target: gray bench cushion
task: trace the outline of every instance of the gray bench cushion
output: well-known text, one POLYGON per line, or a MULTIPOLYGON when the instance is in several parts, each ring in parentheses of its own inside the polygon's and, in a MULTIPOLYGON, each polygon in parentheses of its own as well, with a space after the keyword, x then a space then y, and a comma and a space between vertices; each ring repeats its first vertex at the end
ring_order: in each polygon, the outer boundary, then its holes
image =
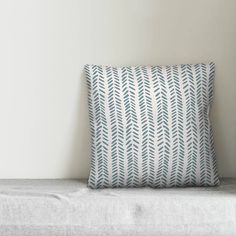
POLYGON ((148 188, 130 189, 108 189, 94 190, 87 188, 86 181, 72 180, 0 180, 0 235, 7 236, 17 235, 22 236, 50 236, 79 236, 93 235, 100 236, 112 235, 127 236, 132 235, 139 236, 150 235, 181 236, 185 235, 190 236, 212 235, 216 236, 220 235, 225 236, 236 235, 236 179, 223 179, 220 187, 203 188, 205 187, 170 189, 152 189, 148 188))

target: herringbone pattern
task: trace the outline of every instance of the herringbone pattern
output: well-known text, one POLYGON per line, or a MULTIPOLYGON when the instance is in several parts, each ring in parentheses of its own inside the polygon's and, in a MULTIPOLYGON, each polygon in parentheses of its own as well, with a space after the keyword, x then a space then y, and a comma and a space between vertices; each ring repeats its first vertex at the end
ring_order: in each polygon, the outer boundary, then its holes
POLYGON ((156 66, 117 67, 89 65, 85 66, 89 92, 89 114, 92 134, 91 167, 88 185, 93 188, 116 187, 136 187, 140 186, 161 187, 186 186, 213 186, 219 183, 216 164, 212 132, 208 114, 213 95, 214 63, 207 64, 164 66, 156 66))

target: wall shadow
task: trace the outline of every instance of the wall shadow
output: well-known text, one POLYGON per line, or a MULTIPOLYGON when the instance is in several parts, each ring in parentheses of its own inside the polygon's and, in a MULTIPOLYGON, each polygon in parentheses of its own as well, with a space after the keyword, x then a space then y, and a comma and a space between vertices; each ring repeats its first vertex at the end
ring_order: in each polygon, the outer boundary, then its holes
POLYGON ((88 103, 87 98, 88 92, 85 75, 84 70, 79 78, 79 86, 77 95, 76 108, 76 115, 74 119, 74 124, 71 133, 72 133, 71 146, 69 153, 68 167, 67 172, 70 178, 87 178, 89 169, 90 157, 90 135, 89 124, 88 107, 88 103))

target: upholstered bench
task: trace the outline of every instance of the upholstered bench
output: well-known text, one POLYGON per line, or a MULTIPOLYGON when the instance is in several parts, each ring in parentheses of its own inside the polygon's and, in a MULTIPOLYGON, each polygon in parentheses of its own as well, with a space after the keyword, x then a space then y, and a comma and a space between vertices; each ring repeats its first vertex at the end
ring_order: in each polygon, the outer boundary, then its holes
POLYGON ((162 189, 141 188, 131 189, 110 189, 94 190, 87 188, 86 181, 74 180, 0 180, 0 236, 6 236, 83 236, 91 235, 98 236, 128 236, 132 235, 137 236, 173 236, 200 236, 204 235, 209 236, 236 236, 236 179, 223 179, 219 187, 202 188, 198 187, 194 188, 162 189))

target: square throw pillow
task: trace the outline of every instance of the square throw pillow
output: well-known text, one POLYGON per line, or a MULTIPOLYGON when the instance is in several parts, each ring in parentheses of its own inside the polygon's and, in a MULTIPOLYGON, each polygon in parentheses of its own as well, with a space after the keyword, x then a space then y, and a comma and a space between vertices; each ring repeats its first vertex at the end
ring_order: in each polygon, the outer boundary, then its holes
POLYGON ((143 186, 158 187, 191 186, 213 186, 219 184, 215 156, 211 126, 209 118, 209 111, 213 96, 214 63, 207 64, 193 64, 166 66, 144 66, 118 67, 91 65, 86 65, 85 69, 89 91, 89 112, 92 138, 91 167, 88 183, 89 187, 94 188, 117 187, 139 187, 143 186))

